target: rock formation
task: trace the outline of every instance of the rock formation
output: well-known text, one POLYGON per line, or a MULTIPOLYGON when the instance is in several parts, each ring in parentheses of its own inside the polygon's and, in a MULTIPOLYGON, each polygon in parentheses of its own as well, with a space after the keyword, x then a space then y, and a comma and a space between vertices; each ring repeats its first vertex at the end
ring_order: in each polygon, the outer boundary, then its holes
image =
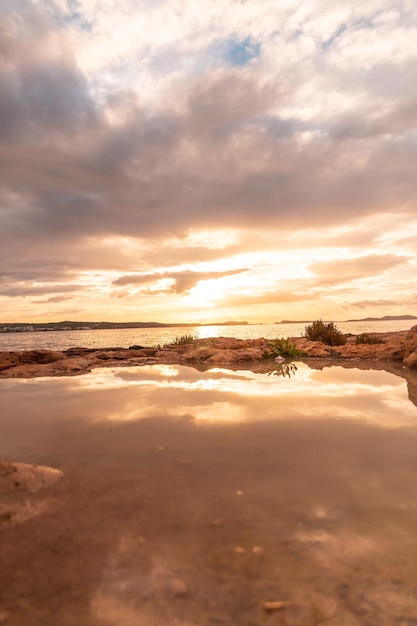
POLYGON ((417 369, 417 325, 411 328, 406 334, 405 339, 405 343, 404 366, 413 369, 417 369))
MULTIPOLYGON (((0 377, 68 376, 85 373, 96 367, 131 366, 160 363, 167 364, 192 364, 201 366, 222 365, 232 366, 243 365, 250 366, 268 361, 266 356, 270 350, 270 344, 266 338, 247 340, 219 337, 220 338, 199 339, 185 345, 171 344, 162 348, 134 346, 127 348, 116 347, 104 349, 72 348, 61 352, 57 351, 38 350, 14 352, 0 352, 0 377)), ((350 336, 346 345, 332 346, 302 338, 291 338, 291 341, 298 350, 303 352, 303 358, 378 362, 387 361, 402 363, 408 368, 417 369, 417 325, 408 331, 385 333, 372 333, 381 343, 357 344, 355 336, 350 336)), ((271 363, 276 355, 270 353, 271 363)))

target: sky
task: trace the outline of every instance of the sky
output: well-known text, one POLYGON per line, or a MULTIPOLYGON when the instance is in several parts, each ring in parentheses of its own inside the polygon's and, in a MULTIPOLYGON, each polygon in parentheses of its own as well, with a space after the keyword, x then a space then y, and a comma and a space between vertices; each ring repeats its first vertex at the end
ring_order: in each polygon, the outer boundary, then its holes
POLYGON ((2 0, 0 7, 0 322, 85 321, 144 321, 206 323, 244 320, 253 323, 311 319, 340 320, 370 316, 417 314, 417 3, 413 0, 25 0, 2 0))

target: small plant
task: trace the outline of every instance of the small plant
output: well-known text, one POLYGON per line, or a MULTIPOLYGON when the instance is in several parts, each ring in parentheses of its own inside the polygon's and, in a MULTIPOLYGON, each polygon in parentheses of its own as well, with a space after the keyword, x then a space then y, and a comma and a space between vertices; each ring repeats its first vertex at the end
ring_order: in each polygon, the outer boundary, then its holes
POLYGON ((270 359, 278 357, 300 357, 304 355, 302 351, 298 349, 295 343, 291 342, 289 338, 277 338, 267 342, 268 348, 264 352, 264 358, 270 359))
POLYGON ((382 339, 370 334, 366 333, 362 333, 356 337, 356 344, 371 344, 369 345, 376 344, 380 344, 384 343, 382 339))
POLYGON ((341 332, 333 322, 325 323, 321 319, 315 321, 310 325, 305 327, 305 337, 312 341, 320 341, 331 346, 340 345, 345 345, 347 341, 347 336, 341 332))
POLYGON ((164 344, 164 348, 174 345, 184 345, 192 343, 199 338, 198 337, 197 335, 190 334, 186 334, 184 335, 178 336, 171 342, 164 344))

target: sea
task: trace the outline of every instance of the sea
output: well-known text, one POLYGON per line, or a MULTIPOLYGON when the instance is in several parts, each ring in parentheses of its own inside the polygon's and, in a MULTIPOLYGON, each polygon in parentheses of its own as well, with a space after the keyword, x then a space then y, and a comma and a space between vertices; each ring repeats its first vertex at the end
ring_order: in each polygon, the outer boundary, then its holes
MULTIPOLYGON (((57 331, 43 331, 8 333, 0 333, 0 351, 15 351, 39 349, 44 349, 62 351, 73 347, 102 348, 141 346, 162 346, 184 335, 191 335, 196 338, 225 337, 232 337, 242 339, 250 339, 263 338, 270 339, 302 336, 305 332, 306 323, 279 323, 275 324, 262 324, 197 326, 193 325, 177 327, 137 328, 77 330, 57 331)), ((386 321, 337 322, 336 327, 344 333, 350 333, 356 335, 360 333, 406 331, 416 324, 416 320, 395 320, 386 321)))

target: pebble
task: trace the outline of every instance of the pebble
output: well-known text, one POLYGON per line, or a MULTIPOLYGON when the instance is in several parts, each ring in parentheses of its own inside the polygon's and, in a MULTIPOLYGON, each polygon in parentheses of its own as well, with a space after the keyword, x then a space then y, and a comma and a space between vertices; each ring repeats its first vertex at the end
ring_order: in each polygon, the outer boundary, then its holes
POLYGON ((172 578, 167 585, 170 592, 176 597, 183 597, 187 595, 189 591, 187 584, 183 579, 179 578, 172 578))
POLYGON ((266 611, 271 611, 282 610, 288 608, 291 604, 287 601, 271 601, 267 602, 263 602, 262 604, 262 608, 266 611))
POLYGON ((211 526, 214 527, 219 527, 223 525, 224 524, 224 520, 221 518, 216 518, 211 522, 211 526))

